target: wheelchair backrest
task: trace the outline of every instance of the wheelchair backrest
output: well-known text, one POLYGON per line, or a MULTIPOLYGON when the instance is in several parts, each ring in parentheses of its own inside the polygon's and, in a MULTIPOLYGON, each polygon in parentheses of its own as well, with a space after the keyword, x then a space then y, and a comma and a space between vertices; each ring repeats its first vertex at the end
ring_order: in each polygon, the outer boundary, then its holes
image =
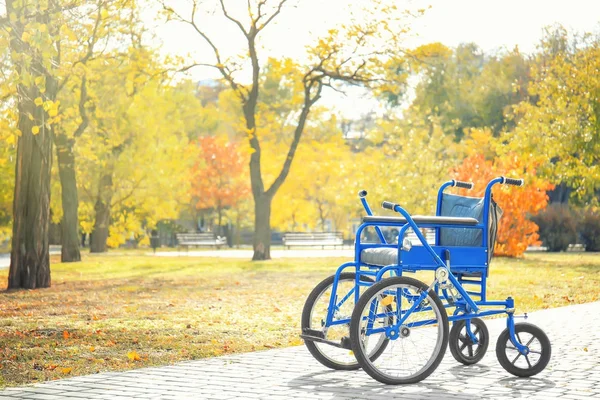
MULTIPOLYGON (((463 217, 469 217, 477 219, 481 224, 483 220, 484 211, 484 198, 475 198, 444 193, 442 198, 440 216, 463 217)), ((481 229, 457 228, 440 228, 439 245, 444 246, 453 246, 478 247, 482 246, 483 235, 481 229)), ((497 232, 498 222, 502 214, 500 207, 491 199, 489 209, 488 228, 488 261, 491 260, 495 244, 497 232)))

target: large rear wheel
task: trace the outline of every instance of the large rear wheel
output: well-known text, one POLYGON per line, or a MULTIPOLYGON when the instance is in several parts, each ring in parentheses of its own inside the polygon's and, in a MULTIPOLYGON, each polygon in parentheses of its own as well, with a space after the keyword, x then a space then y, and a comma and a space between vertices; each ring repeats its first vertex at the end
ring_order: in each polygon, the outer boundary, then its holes
POLYGON ((350 336, 353 350, 360 365, 371 377, 385 384, 406 384, 419 382, 427 377, 435 370, 442 360, 448 344, 448 317, 439 297, 423 283, 415 279, 406 277, 391 277, 374 284, 362 295, 353 313, 350 328, 350 336), (368 356, 372 342, 378 342, 383 339, 390 341, 376 360, 368 356))
MULTIPOLYGON (((354 370, 360 367, 353 353, 350 349, 349 330, 350 320, 355 304, 355 293, 356 289, 355 273, 340 273, 335 295, 333 291, 334 275, 327 278, 317 285, 309 295, 303 308, 301 324, 303 333, 318 331, 324 340, 331 341, 341 345, 346 345, 347 348, 337 347, 317 341, 305 340, 305 345, 314 358, 327 367, 338 370, 354 370), (326 322, 331 296, 334 296, 335 309, 333 313, 332 325, 327 327, 326 322)), ((370 357, 376 358, 385 347, 388 341, 382 338, 381 342, 376 344, 372 349, 370 357)), ((370 283, 374 281, 370 278, 362 276, 361 281, 370 283)))

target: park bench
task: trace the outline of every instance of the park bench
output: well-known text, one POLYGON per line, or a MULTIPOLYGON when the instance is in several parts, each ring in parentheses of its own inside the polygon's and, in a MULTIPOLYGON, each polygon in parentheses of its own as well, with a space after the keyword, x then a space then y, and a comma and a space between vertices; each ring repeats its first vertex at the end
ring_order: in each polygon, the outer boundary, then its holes
POLYGON ((283 234, 283 245, 289 249, 292 246, 320 246, 323 248, 326 246, 332 246, 335 248, 338 246, 343 246, 343 236, 341 232, 288 232, 283 234))
MULTIPOLYGON (((436 234, 435 229, 422 229, 421 232, 425 237, 427 242, 431 245, 435 245, 436 234)), ((413 245, 421 246, 422 244, 412 229, 409 229, 406 234, 406 238, 410 240, 413 245)))
POLYGON ((176 234, 177 241, 179 247, 186 247, 186 251, 190 246, 213 246, 218 249, 222 246, 226 244, 226 238, 218 236, 213 233, 208 232, 206 233, 180 233, 176 234))
POLYGON ((585 250, 585 245, 583 244, 569 244, 567 249, 565 250, 568 252, 584 252, 585 250))

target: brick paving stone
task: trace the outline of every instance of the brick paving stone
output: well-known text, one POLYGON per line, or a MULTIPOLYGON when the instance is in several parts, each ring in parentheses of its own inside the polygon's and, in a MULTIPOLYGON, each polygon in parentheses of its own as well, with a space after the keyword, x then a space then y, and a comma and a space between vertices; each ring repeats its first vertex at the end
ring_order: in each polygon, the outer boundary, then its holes
POLYGON ((0 391, 0 399, 40 399, 47 398, 82 399, 127 399, 131 398, 184 399, 212 399, 216 400, 239 399, 310 399, 345 400, 369 398, 374 400, 449 399, 463 400, 480 398, 489 399, 569 399, 600 398, 600 362, 597 356, 600 352, 600 302, 529 313, 529 321, 541 327, 548 335, 552 344, 552 358, 546 370, 535 377, 527 379, 513 377, 500 367, 495 356, 495 339, 505 327, 505 319, 487 320, 491 340, 488 352, 479 364, 471 366, 458 365, 448 351, 438 369, 427 379, 417 384, 404 386, 387 386, 373 380, 362 371, 333 371, 325 368, 314 359, 303 346, 193 361, 186 361, 172 366, 147 368, 122 372, 95 374, 0 391), (573 341, 573 332, 578 339, 573 341))

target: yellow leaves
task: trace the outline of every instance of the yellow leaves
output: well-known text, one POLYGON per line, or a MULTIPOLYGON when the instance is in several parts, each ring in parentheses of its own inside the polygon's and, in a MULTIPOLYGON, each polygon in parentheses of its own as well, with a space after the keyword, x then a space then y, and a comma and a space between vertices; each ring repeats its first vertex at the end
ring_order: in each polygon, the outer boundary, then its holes
POLYGON ((34 101, 34 104, 39 107, 40 105, 41 107, 44 103, 43 99, 41 97, 37 97, 34 101))
POLYGON ((94 352, 95 351, 95 347, 94 346, 90 346, 89 349, 90 352, 94 352))
POLYGON ((71 30, 69 26, 65 24, 66 25, 62 25, 60 29, 62 35, 66 36, 69 40, 74 41, 78 40, 77 39, 77 35, 71 30))
POLYGON ((35 135, 39 134, 40 130, 40 127, 38 126, 33 126, 31 132, 32 130, 32 134, 35 135))
POLYGON ((392 296, 387 296, 380 300, 380 304, 385 307, 389 306, 394 300, 394 297, 392 296))
POLYGON ((128 359, 132 361, 139 361, 142 359, 136 351, 131 351, 127 353, 127 355, 128 359))
POLYGON ((70 367, 65 367, 60 369, 63 374, 70 374, 72 372, 72 368, 70 367))

